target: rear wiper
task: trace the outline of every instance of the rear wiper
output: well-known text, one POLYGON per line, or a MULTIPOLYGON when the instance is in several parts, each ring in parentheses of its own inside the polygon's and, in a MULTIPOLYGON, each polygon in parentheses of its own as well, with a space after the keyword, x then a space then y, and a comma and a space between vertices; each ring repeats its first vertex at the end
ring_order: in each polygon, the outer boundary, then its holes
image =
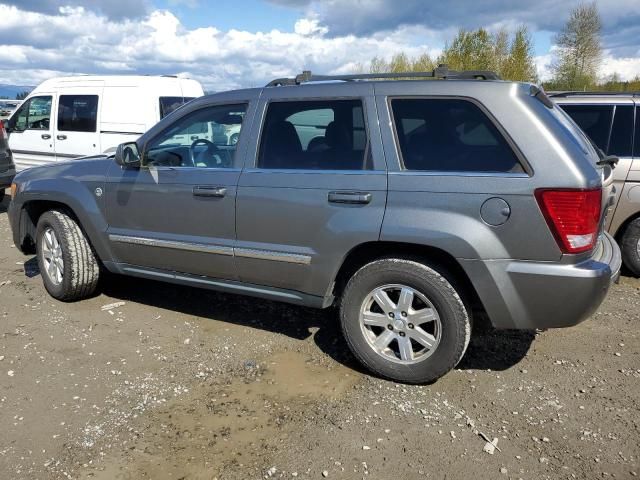
POLYGON ((598 161, 595 163, 599 166, 605 165, 609 165, 611 168, 615 168, 619 160, 618 156, 612 155, 607 155, 602 158, 598 161))

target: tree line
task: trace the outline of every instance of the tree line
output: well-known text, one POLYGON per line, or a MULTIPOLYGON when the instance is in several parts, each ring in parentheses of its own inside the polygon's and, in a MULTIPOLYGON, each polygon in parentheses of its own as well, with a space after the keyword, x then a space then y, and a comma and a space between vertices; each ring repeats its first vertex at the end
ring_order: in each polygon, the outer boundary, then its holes
MULTIPOLYGON (((397 53, 388 60, 381 57, 373 57, 368 68, 371 73, 386 73, 420 71, 430 71, 440 64, 445 64, 452 70, 488 70, 496 72, 500 77, 506 80, 532 82, 537 83, 539 80, 535 63, 532 37, 526 26, 522 25, 511 31, 501 29, 493 34, 484 28, 474 30, 459 30, 453 40, 447 43, 442 53, 434 58, 427 51, 413 58, 402 52, 397 53)), ((543 83, 545 90, 575 90, 640 91, 640 75, 630 81, 622 81, 617 73, 602 80, 597 76, 602 60, 601 32, 602 24, 595 2, 579 5, 572 10, 564 27, 555 37, 554 59, 551 65, 552 78, 543 83)))

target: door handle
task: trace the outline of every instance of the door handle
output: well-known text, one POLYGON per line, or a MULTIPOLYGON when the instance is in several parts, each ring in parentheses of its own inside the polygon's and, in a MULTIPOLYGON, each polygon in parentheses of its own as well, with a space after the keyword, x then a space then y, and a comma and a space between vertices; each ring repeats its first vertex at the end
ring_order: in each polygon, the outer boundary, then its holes
POLYGON ((227 191, 226 187, 208 186, 194 186, 193 189, 193 195, 201 197, 213 197, 220 198, 225 196, 227 191))
POLYGON ((66 140, 67 138, 67 136, 65 135, 58 135, 55 137, 59 140, 66 140))
POLYGON ((343 192, 336 191, 328 193, 328 200, 330 203, 353 204, 370 204, 372 197, 371 193, 367 192, 343 192))
POLYGON ((51 139, 51 135, 49 134, 43 134, 42 133, 41 138, 45 140, 51 139))

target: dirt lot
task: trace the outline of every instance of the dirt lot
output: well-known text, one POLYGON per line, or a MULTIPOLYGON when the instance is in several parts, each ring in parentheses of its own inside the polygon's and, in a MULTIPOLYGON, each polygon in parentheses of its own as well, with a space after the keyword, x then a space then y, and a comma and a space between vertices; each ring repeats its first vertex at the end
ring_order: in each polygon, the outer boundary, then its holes
POLYGON ((595 317, 573 329, 541 332, 478 332, 459 368, 431 386, 405 386, 370 377, 355 364, 339 334, 335 313, 139 280, 113 277, 96 298, 73 304, 62 304, 46 296, 33 258, 22 256, 12 244, 4 201, 0 211, 0 479, 66 478, 129 479, 210 479, 313 478, 367 479, 476 478, 633 478, 640 472, 640 339, 640 281, 623 277, 595 317), (484 436, 498 439, 496 451, 490 456, 484 436))

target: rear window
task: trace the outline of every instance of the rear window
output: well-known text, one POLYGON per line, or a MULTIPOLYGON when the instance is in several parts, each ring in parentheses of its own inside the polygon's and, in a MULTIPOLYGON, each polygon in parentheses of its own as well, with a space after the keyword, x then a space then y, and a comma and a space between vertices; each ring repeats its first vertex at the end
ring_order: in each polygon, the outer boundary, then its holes
POLYGON ((59 98, 59 103, 57 124, 59 131, 92 132, 96 132, 97 119, 98 95, 61 95, 59 98))
POLYGON ((513 150, 496 126, 477 104, 464 99, 393 99, 391 103, 396 131, 404 168, 408 170, 452 172, 524 173, 523 168, 513 150))
POLYGON ((160 117, 161 119, 195 98, 196 97, 159 97, 160 113, 160 117))

